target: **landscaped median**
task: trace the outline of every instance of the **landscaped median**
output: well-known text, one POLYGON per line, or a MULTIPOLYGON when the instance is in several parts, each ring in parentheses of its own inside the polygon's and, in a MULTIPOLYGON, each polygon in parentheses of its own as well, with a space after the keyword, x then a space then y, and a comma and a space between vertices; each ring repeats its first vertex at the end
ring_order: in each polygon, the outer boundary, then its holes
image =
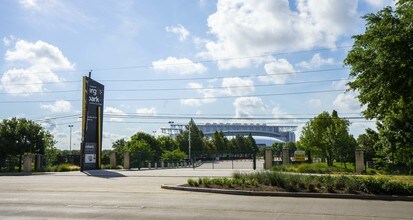
POLYGON ((163 185, 162 188, 169 189, 204 192, 243 195, 266 196, 312 197, 329 198, 379 199, 382 200, 392 200, 413 201, 413 185, 409 181, 391 178, 384 176, 366 176, 344 175, 308 175, 284 173, 271 171, 263 171, 251 173, 234 173, 232 178, 209 178, 189 179, 187 184, 179 186, 171 186, 163 185))

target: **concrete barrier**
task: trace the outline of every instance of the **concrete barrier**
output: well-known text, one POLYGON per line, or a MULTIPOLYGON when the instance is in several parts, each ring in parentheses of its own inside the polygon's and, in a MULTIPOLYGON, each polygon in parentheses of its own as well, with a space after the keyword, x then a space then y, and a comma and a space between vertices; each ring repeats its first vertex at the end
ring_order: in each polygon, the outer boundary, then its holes
POLYGON ((109 155, 110 159, 110 167, 111 169, 115 169, 116 167, 116 152, 112 151, 112 153, 111 151, 109 155))
POLYGON ((130 153, 131 152, 128 151, 124 152, 124 156, 123 167, 125 169, 130 169, 130 153))
POLYGON ((26 173, 30 173, 32 168, 32 155, 28 154, 29 155, 24 155, 23 162, 23 171, 26 173))

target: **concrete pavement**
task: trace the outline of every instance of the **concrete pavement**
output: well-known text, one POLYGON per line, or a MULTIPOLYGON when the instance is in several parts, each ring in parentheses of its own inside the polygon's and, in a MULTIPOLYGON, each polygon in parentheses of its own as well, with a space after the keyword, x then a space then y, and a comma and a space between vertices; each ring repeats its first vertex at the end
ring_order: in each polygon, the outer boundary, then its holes
POLYGON ((184 184, 188 178, 197 178, 203 176, 230 176, 234 170, 211 170, 172 169, 168 170, 118 171, 97 170, 86 173, 77 172, 53 173, 41 175, 19 176, 0 176, 0 219, 135 219, 304 219, 413 219, 412 202, 398 202, 359 200, 303 198, 241 196, 177 191, 160 189, 162 184, 184 184))

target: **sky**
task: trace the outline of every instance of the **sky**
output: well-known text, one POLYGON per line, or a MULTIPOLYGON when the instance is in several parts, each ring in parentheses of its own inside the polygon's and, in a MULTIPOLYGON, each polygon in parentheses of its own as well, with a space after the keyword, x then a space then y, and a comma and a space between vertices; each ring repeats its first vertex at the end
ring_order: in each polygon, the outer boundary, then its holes
POLYGON ((192 117, 196 123, 264 123, 270 125, 297 126, 297 140, 304 124, 323 111, 337 110, 340 117, 349 117, 351 122, 350 133, 356 137, 369 127, 375 127, 375 122, 359 119, 364 106, 360 106, 356 92, 345 92, 349 76, 349 67, 342 64, 353 43, 352 36, 365 31, 365 23, 361 16, 368 13, 374 13, 388 5, 394 6, 394 2, 389 0, 185 0, 66 0, 2 0, 0 10, 0 119, 9 119, 13 117, 24 117, 41 124, 53 134, 59 149, 69 149, 70 133, 69 125, 73 125, 71 149, 79 149, 81 137, 81 81, 92 69, 92 78, 105 86, 103 137, 103 149, 110 149, 112 142, 120 138, 127 138, 139 131, 160 135, 160 128, 169 126, 168 122, 187 124, 192 117))

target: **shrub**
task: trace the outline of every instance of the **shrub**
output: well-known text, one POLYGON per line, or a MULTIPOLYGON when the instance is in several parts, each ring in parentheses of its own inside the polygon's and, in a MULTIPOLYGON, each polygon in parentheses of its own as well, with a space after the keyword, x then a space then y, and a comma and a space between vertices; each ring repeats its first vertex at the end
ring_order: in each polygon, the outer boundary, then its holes
POLYGON ((193 187, 194 187, 198 186, 198 182, 197 181, 192 179, 188 179, 188 184, 193 187))
POLYGON ((75 171, 79 171, 80 169, 80 167, 75 165, 69 164, 60 164, 62 165, 58 165, 56 168, 56 172, 60 172, 75 171))

